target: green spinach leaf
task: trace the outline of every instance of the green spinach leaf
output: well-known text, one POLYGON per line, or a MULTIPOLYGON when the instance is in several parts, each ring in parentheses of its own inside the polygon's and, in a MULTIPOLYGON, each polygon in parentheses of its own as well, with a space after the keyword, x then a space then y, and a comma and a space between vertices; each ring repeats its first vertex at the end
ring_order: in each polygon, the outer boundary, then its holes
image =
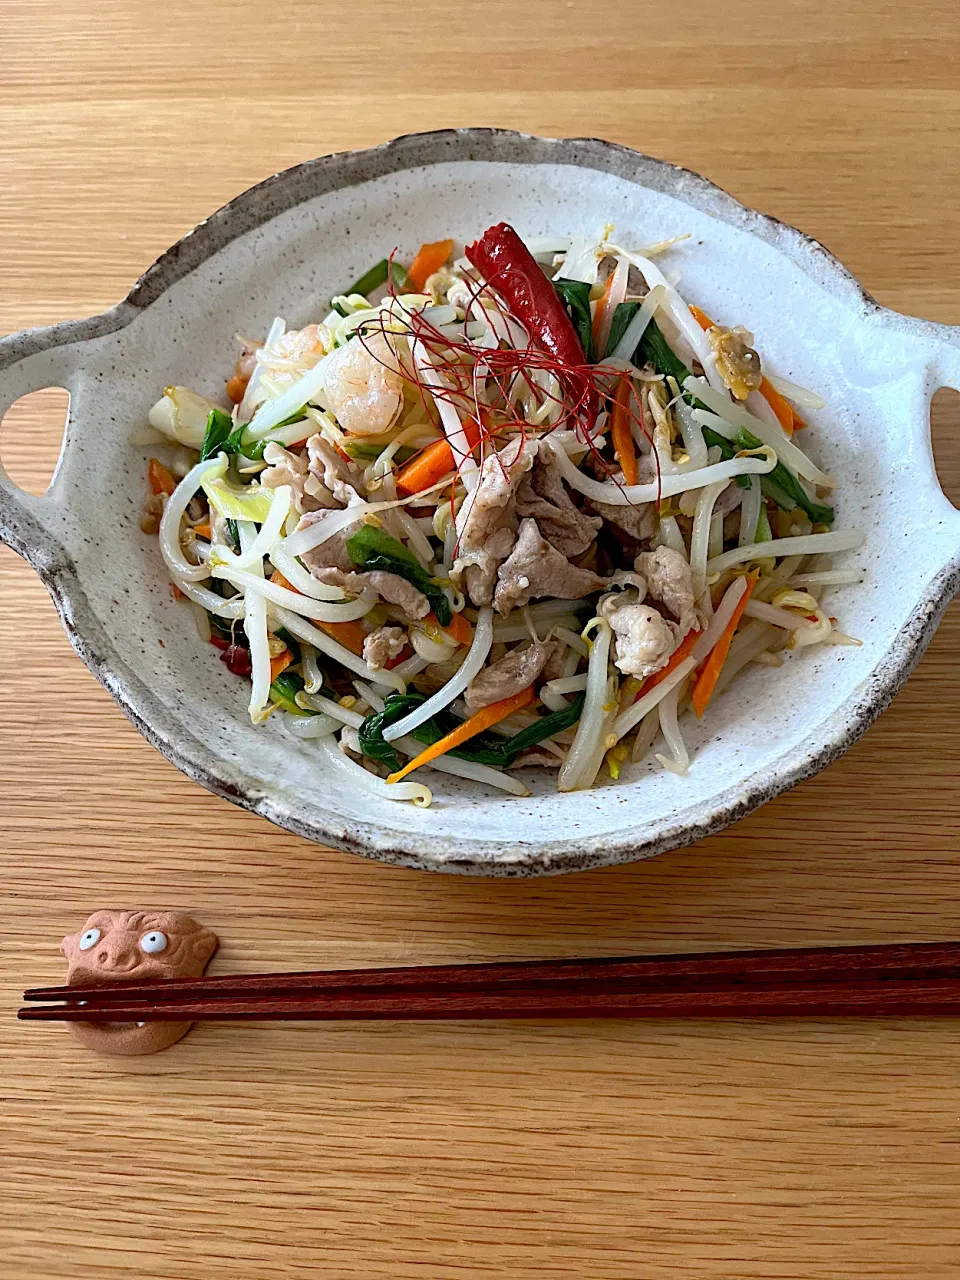
POLYGON ((446 595, 411 552, 401 543, 383 530, 372 525, 362 525, 359 529, 346 540, 345 546, 351 561, 362 571, 386 571, 404 578, 426 596, 440 625, 447 626, 451 619, 450 603, 446 595))
MULTIPOLYGON (((581 717, 585 694, 581 694, 567 707, 541 717, 536 722, 507 740, 489 731, 479 734, 448 753, 456 758, 505 769, 523 752, 547 738, 572 726, 581 717)), ((383 712, 368 715, 358 732, 361 748, 365 754, 396 771, 400 767, 400 758, 395 749, 383 739, 383 731, 425 700, 420 694, 394 694, 387 695, 383 712)), ((451 715, 441 712, 414 729, 410 736, 427 746, 432 745, 452 730, 459 722, 451 715)))
POLYGON ((304 681, 300 676, 287 672, 283 672, 270 684, 270 698, 277 706, 290 713, 302 717, 306 717, 318 714, 311 710, 300 707, 295 701, 296 695, 304 689, 304 681))
POLYGON ((553 281, 554 287, 560 298, 568 310, 583 347, 587 362, 594 362, 595 358, 592 330, 592 319, 590 307, 590 295, 591 287, 588 283, 560 278, 553 281))
POLYGON ((231 415, 224 410, 214 408, 209 412, 201 449, 201 460, 205 460, 222 450, 233 429, 233 421, 231 415))

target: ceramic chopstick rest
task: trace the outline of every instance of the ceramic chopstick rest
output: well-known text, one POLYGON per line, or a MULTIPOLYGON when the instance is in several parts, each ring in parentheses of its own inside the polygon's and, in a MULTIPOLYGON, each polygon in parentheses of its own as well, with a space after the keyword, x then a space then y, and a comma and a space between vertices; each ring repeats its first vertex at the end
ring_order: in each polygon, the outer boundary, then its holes
MULTIPOLYGON (((218 937, 181 911, 128 911, 105 909, 92 913, 79 931, 64 938, 60 949, 68 961, 67 981, 68 985, 91 985, 127 981, 135 982, 200 977, 217 948, 218 937)), ((179 1041, 190 1029, 192 1022, 148 1022, 120 1023, 95 1021, 68 1023, 70 1030, 85 1046, 101 1054, 115 1056, 137 1056, 158 1052, 179 1041)))

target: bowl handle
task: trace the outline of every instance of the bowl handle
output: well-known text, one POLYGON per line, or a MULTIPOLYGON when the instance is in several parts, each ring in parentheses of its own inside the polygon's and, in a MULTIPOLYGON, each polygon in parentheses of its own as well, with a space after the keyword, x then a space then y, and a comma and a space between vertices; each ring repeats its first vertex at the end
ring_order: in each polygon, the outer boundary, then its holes
POLYGON ((936 388, 949 387, 960 393, 960 326, 935 325, 942 340, 936 351, 933 372, 936 388))
MULTIPOLYGON (((940 324, 929 325, 939 340, 935 346, 929 370, 928 394, 930 400, 939 389, 949 387, 960 394, 960 326, 951 326, 940 324)), ((951 513, 960 526, 960 511, 955 510, 951 513)), ((945 498, 953 508, 953 502, 945 498)))
POLYGON ((61 471, 71 442, 81 371, 89 373, 96 364, 92 357, 95 339, 107 329, 118 327, 111 312, 103 316, 15 333, 0 340, 0 432, 4 413, 22 396, 52 386, 65 388, 71 397, 60 456, 48 489, 41 497, 22 490, 7 473, 0 459, 0 538, 31 564, 46 581, 69 559, 60 539, 65 529, 65 488, 61 471))

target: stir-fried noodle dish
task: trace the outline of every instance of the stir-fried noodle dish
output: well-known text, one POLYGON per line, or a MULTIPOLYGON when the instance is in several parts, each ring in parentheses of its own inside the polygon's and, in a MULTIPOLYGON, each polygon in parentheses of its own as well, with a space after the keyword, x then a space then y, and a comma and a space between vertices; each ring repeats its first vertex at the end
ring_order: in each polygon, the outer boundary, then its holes
POLYGON ((860 531, 835 528, 833 497, 838 482, 812 460, 806 419, 825 401, 766 367, 751 334, 728 315, 708 316, 678 292, 678 240, 627 250, 607 227, 599 238, 522 239, 511 226, 499 223, 457 255, 453 240, 423 245, 407 270, 391 254, 332 302, 324 319, 293 331, 278 317, 264 336, 237 336, 241 349, 221 406, 182 386, 168 386, 150 414, 150 424, 172 447, 164 459, 150 458, 143 530, 157 535, 176 598, 189 600, 200 632, 232 675, 250 681, 249 715, 256 724, 272 716, 349 784, 386 798, 430 804, 424 766, 523 797, 527 767, 554 769, 560 792, 589 788, 618 777, 625 762, 650 758, 681 776, 691 766, 683 732, 749 663, 778 668, 813 645, 852 645, 820 597, 859 576, 833 558, 862 544, 860 531))

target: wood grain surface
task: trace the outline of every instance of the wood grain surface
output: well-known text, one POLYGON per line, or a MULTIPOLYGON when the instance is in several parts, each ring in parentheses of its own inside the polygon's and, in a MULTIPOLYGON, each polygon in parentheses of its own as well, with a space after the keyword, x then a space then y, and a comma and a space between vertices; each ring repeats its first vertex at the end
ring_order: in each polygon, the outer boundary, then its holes
MULTIPOLYGON (((72 653, 40 581, 7 550, 0 551, 0 790, 4 819, 0 969, 0 1278, 143 1276, 197 1280, 269 1280, 273 1277, 626 1280, 937 1280, 960 1276, 960 1046, 956 1021, 557 1022, 429 1025, 205 1025, 155 1059, 96 1061, 61 1029, 12 1021, 19 990, 63 976, 57 943, 97 906, 187 907, 223 938, 211 972, 960 937, 960 675, 955 661, 960 613, 953 609, 909 685, 862 742, 834 766, 722 835, 644 864, 534 883, 468 881, 393 870, 309 845, 201 791, 147 746, 72 653)), ((955 0, 822 0, 575 4, 571 0, 397 5, 380 0, 274 6, 225 0, 3 0, 0 6, 0 331, 93 313, 116 301, 158 253, 219 204, 273 171, 324 152, 371 144, 407 130, 491 123, 555 135, 603 135, 702 171, 740 197, 822 238, 884 304, 960 325, 960 13, 955 0)), ((0 448, 18 478, 41 488, 57 425, 42 403, 9 415, 0 448)), ((937 403, 937 455, 948 492, 960 493, 960 413, 947 396, 937 403)))

